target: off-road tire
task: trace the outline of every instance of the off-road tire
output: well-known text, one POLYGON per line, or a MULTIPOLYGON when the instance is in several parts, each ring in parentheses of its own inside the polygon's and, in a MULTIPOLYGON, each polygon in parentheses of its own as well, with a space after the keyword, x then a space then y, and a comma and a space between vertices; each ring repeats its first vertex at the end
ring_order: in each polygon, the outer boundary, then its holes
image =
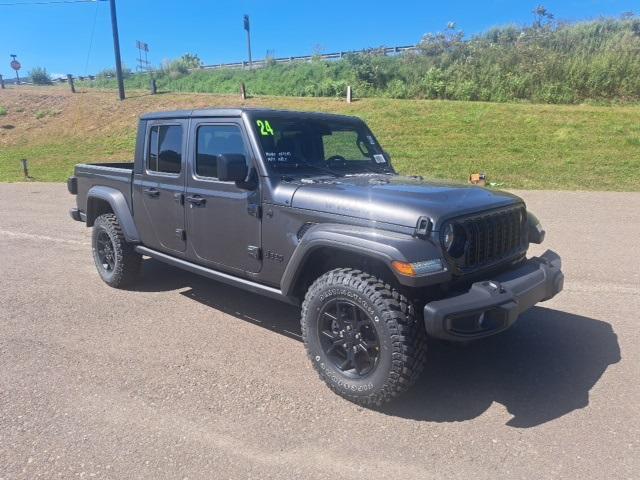
POLYGON ((101 215, 95 220, 92 235, 92 251, 95 264, 99 274, 103 281, 112 287, 117 288, 125 288, 131 286, 139 276, 142 256, 134 251, 134 246, 126 241, 121 227, 115 214, 110 213, 101 215), (107 233, 113 247, 113 257, 114 263, 113 268, 109 271, 104 268, 99 258, 97 243, 101 232, 107 233))
POLYGON ((309 358, 320 377, 334 392, 351 401, 366 406, 380 406, 407 390, 418 378, 424 367, 426 352, 426 333, 422 322, 415 317, 412 303, 395 289, 373 276, 362 271, 348 268, 340 268, 328 272, 317 279, 308 290, 302 306, 301 328, 304 342, 309 358), (322 305, 339 297, 347 298, 370 313, 380 344, 378 361, 374 369, 362 378, 349 378, 329 359, 322 348, 318 326, 320 320, 322 305))

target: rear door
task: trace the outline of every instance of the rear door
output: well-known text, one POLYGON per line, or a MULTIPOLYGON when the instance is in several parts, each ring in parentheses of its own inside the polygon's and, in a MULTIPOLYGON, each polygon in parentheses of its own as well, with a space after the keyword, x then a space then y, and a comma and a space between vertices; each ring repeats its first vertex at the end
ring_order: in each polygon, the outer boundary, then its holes
POLYGON ((134 211, 136 215, 136 222, 143 244, 148 247, 172 253, 180 253, 186 250, 184 198, 186 171, 185 165, 188 128, 188 120, 173 120, 169 121, 151 121, 147 123, 144 154, 144 165, 142 171, 134 176, 134 211))
POLYGON ((245 156, 250 170, 254 167, 253 157, 245 131, 240 119, 193 119, 190 128, 190 137, 189 170, 185 195, 186 216, 187 220, 188 255, 193 261, 216 268, 223 267, 228 270, 237 270, 245 272, 259 272, 262 264, 260 246, 261 241, 260 196, 259 188, 250 191, 238 188, 234 182, 224 182, 217 179, 217 156, 223 154, 241 154, 245 156))

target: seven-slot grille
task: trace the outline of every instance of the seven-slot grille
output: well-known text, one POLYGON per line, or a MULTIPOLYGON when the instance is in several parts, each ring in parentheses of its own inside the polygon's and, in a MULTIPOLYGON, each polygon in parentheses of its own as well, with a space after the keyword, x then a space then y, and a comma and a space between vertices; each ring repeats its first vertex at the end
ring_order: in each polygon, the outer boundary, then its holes
POLYGON ((475 215, 453 220, 452 222, 459 225, 464 229, 466 236, 466 242, 463 255, 458 258, 452 258, 455 264, 463 271, 475 270, 477 268, 495 263, 503 259, 510 258, 523 251, 526 247, 526 210, 524 206, 518 206, 483 214, 475 215))

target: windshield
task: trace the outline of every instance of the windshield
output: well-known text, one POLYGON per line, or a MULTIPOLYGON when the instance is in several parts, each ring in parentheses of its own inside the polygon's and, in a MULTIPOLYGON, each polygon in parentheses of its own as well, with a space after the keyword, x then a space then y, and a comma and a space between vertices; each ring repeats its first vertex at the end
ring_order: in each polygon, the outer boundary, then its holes
POLYGON ((364 123, 355 120, 322 118, 318 119, 293 115, 267 115, 256 116, 252 121, 270 173, 337 175, 343 175, 365 173, 382 173, 393 172, 382 149, 364 123))

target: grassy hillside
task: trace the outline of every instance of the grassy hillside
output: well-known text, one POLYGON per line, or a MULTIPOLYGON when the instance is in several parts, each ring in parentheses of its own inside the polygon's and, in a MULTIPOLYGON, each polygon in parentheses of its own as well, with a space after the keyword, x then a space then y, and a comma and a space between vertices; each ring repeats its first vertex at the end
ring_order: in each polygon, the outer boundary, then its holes
MULTIPOLYGON (((426 177, 465 181, 471 171, 485 171, 490 180, 506 188, 609 190, 640 190, 640 106, 565 106, 414 100, 363 99, 350 105, 336 99, 269 97, 259 97, 245 101, 245 105, 342 113, 360 116, 368 122, 392 157, 394 165, 401 173, 422 175, 426 177)), ((72 172, 74 164, 81 162, 132 159, 137 116, 146 111, 241 105, 238 97, 197 94, 166 94, 150 96, 142 92, 128 92, 129 98, 123 102, 118 101, 114 92, 89 89, 72 96, 64 87, 20 87, 0 91, 0 125, 0 181, 22 181, 20 158, 29 159, 32 176, 37 180, 62 181, 72 172)))
MULTIPOLYGON (((251 94, 326 97, 344 96, 347 85, 352 85, 357 97, 470 100, 501 102, 512 101, 570 104, 589 102, 640 102, 640 18, 607 19, 569 24, 560 24, 542 15, 533 25, 496 28, 468 40, 454 25, 444 32, 425 35, 416 51, 393 57, 380 56, 375 49, 363 55, 349 55, 342 61, 313 61, 309 63, 276 64, 255 71, 231 70, 197 70, 189 73, 186 67, 194 64, 178 60, 167 63, 155 74, 160 90, 180 92, 236 93, 243 81, 251 94)), ((148 88, 148 75, 136 75, 126 79, 129 88, 148 88)), ((104 77, 92 82, 86 82, 86 86, 115 88, 115 80, 104 77)))

